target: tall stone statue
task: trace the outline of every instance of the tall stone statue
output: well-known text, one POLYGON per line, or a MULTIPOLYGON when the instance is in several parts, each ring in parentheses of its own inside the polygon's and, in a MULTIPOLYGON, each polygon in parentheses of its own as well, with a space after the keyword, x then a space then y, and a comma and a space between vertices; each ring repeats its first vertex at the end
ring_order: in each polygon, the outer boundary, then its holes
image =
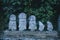
POLYGON ((36 24, 36 17, 33 15, 32 14, 29 18, 29 29, 31 29, 31 31, 35 31, 33 30, 37 29, 36 24))
POLYGON ((10 14, 9 23, 9 30, 13 31, 16 30, 16 17, 13 13, 11 16, 10 14))
POLYGON ((25 30, 27 25, 26 18, 26 14, 25 13, 21 13, 18 15, 19 21, 19 25, 18 26, 20 31, 21 31, 25 30))
POLYGON ((60 31, 60 16, 59 14, 58 21, 58 31, 60 31))
POLYGON ((53 26, 51 22, 49 21, 47 21, 47 30, 49 31, 53 31, 53 26))
POLYGON ((42 31, 43 31, 45 26, 40 20, 39 22, 39 30, 42 31))

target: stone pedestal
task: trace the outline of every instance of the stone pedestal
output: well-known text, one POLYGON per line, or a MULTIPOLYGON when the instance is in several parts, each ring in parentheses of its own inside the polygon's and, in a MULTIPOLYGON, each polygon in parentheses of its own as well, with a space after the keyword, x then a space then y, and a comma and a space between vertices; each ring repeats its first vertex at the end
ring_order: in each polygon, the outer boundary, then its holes
POLYGON ((2 38, 6 39, 4 38, 9 38, 14 39, 12 38, 17 39, 23 39, 24 40, 28 39, 31 40, 29 39, 33 40, 31 39, 36 40, 56 40, 58 36, 58 33, 55 31, 50 32, 46 31, 41 32, 39 31, 6 31, 8 32, 4 32, 4 37, 2 38))

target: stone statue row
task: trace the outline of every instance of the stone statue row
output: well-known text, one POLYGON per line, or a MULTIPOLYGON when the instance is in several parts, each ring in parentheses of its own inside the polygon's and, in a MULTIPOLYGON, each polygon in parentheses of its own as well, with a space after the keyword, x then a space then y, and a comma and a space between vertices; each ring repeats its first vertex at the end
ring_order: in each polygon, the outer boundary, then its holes
MULTIPOLYGON (((27 20, 25 19, 27 19, 27 15, 24 13, 20 13, 18 16, 19 22, 19 26, 18 24, 19 31, 24 31, 22 30, 26 29, 27 24, 27 20)), ((9 23, 9 28, 8 26, 9 30, 11 30, 13 31, 17 29, 16 21, 16 17, 13 13, 11 16, 10 14, 9 23)), ((33 15, 32 15, 28 18, 29 22, 29 29, 31 29, 31 31, 35 31, 33 30, 37 29, 36 21, 36 17, 33 15)), ((47 21, 47 29, 48 31, 52 31, 53 30, 53 26, 51 22, 49 21, 47 21)), ((40 20, 39 22, 39 30, 42 31, 44 30, 45 26, 40 20)))

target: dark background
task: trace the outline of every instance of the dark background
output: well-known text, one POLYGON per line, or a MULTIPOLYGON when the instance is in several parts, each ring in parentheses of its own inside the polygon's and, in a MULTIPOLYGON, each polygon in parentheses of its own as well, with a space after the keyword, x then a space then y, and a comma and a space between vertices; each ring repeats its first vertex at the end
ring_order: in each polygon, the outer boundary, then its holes
MULTIPOLYGON (((39 9, 41 6, 42 4, 44 8, 45 6, 45 2, 48 2, 49 4, 53 9, 52 11, 54 11, 55 9, 56 12, 50 16, 49 14, 50 18, 49 16, 50 19, 46 18, 49 20, 53 23, 54 29, 54 30, 58 30, 58 17, 60 14, 60 1, 58 0, 56 0, 56 4, 54 1, 50 1, 46 0, 47 1, 41 0, 35 0, 29 1, 31 0, 24 0, 26 1, 22 0, 14 0, 16 1, 12 0, 0 0, 0 29, 1 31, 7 29, 8 27, 9 17, 11 14, 15 14, 17 17, 20 12, 24 12, 28 15, 26 16, 35 15, 37 18, 37 22, 39 20, 43 20, 43 18, 42 18, 45 12, 45 16, 49 13, 46 13, 46 10, 43 14, 42 12, 42 17, 41 17, 39 12, 38 14, 38 12, 33 14, 32 12, 31 14, 31 11, 25 11, 27 12, 24 11, 27 6, 27 8, 29 10, 31 8, 33 10, 39 9), (24 2, 28 3, 25 5, 24 2), (52 4, 52 2, 53 2, 53 3, 52 4), (13 4, 14 3, 16 4, 13 4), (20 4, 19 5, 19 3, 20 3, 20 4), (5 9, 4 10, 4 8, 5 8, 5 9)), ((45 25, 46 23, 47 19, 45 22, 46 17, 44 20, 45 25)), ((18 23, 18 22, 17 21, 17 23, 18 23)), ((17 26, 18 26, 18 25, 17 24, 17 26)))

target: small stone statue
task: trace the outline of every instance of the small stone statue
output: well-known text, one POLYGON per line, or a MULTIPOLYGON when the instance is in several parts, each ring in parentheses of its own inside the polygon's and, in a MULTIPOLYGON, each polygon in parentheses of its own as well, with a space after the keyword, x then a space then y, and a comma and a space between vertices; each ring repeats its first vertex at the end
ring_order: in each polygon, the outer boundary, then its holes
POLYGON ((16 17, 13 13, 11 16, 10 14, 9 23, 9 30, 13 31, 16 30, 16 17))
POLYGON ((59 14, 58 21, 58 31, 60 31, 60 16, 59 14))
POLYGON ((26 29, 27 24, 26 17, 27 15, 25 13, 21 13, 18 15, 19 21, 19 26, 18 24, 19 30, 20 31, 22 31, 26 29))
POLYGON ((51 22, 49 21, 47 21, 47 29, 48 31, 52 31, 53 30, 53 26, 51 22))
POLYGON ((42 31, 43 31, 45 26, 40 20, 39 22, 39 30, 42 31))
POLYGON ((29 18, 29 29, 31 29, 31 31, 35 31, 33 30, 37 29, 36 24, 36 17, 33 15, 32 14, 29 18))

